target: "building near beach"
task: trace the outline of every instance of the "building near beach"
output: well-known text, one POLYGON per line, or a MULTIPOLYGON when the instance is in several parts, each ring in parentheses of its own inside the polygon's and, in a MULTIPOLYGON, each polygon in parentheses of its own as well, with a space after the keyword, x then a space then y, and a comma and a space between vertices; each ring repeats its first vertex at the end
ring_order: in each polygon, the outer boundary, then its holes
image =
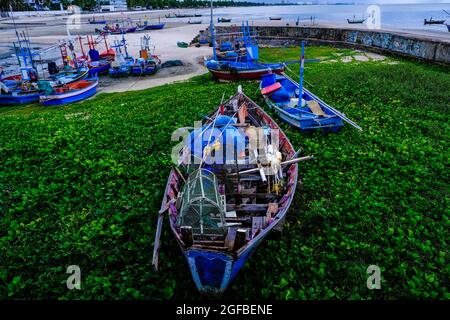
POLYGON ((50 3, 43 0, 23 0, 23 3, 29 7, 31 9, 37 10, 41 10, 60 9, 61 5, 61 0, 51 0, 50 3))
POLYGON ((125 0, 99 0, 101 1, 97 1, 100 5, 101 10, 102 12, 115 11, 126 11, 127 9, 127 1, 125 0))

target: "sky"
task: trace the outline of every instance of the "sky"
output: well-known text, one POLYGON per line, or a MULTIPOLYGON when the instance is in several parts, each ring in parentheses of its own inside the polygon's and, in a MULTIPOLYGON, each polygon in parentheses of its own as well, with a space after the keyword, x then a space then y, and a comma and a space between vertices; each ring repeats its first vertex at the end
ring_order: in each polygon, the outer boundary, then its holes
MULTIPOLYGON (((329 3, 347 3, 368 4, 411 4, 416 3, 427 4, 433 4, 442 3, 449 4, 450 0, 298 0, 298 2, 317 2, 325 4, 328 2, 329 3)), ((291 0, 288 2, 296 2, 296 0, 291 0)), ((264 2, 264 0, 257 0, 260 1, 264 2)), ((274 1, 277 2, 279 1, 274 1)))

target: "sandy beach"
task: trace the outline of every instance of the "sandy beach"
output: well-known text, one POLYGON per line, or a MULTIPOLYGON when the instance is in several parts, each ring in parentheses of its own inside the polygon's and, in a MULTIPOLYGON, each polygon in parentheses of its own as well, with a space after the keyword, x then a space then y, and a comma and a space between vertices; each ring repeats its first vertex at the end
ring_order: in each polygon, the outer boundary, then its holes
MULTIPOLYGON (((211 54, 211 47, 198 47, 178 48, 177 40, 189 43, 199 34, 200 30, 205 30, 209 25, 210 18, 208 9, 164 10, 117 12, 75 15, 37 16, 24 16, 6 19, 0 22, 0 63, 6 74, 17 73, 17 62, 13 52, 12 42, 16 40, 15 26, 19 32, 25 31, 29 36, 32 48, 41 51, 53 46, 52 50, 45 51, 40 57, 41 65, 45 66, 50 61, 60 60, 60 54, 57 43, 68 37, 68 30, 73 38, 90 34, 95 34, 95 29, 104 27, 100 24, 89 24, 89 20, 93 18, 100 20, 106 19, 111 24, 127 22, 130 26, 148 20, 152 23, 166 23, 165 29, 125 34, 130 55, 138 57, 140 47, 140 38, 145 34, 150 35, 152 43, 155 47, 155 53, 164 62, 170 60, 181 60, 185 65, 162 69, 154 76, 118 79, 113 79, 109 77, 102 77, 100 83, 100 92, 118 92, 132 90, 138 90, 173 82, 185 80, 193 76, 208 72, 202 63, 203 57, 211 54), (166 14, 181 13, 189 14, 201 14, 201 17, 189 18, 166 18, 166 14), (201 21, 201 24, 187 24, 190 20, 201 21)), ((450 34, 429 30, 414 30, 392 29, 386 28, 385 31, 394 32, 401 34, 413 34, 441 41, 450 41, 450 34)), ((298 24, 305 27, 312 26, 347 28, 367 30, 365 25, 358 26, 326 21, 314 21, 303 20, 298 24)), ((264 25, 285 26, 295 26, 295 21, 291 19, 284 19, 280 21, 271 21, 267 20, 249 21, 250 26, 264 25)), ((218 25, 236 25, 239 29, 240 23, 237 17, 230 23, 222 23, 218 25)), ((121 37, 113 35, 108 37, 108 44, 121 37)), ((104 46, 102 41, 98 49, 103 50, 104 46)), ((76 40, 76 48, 80 49, 76 40)))
MULTIPOLYGON (((143 35, 150 35, 152 44, 155 48, 154 53, 159 56, 162 62, 173 60, 179 60, 183 61, 183 66, 179 66, 161 69, 157 74, 145 77, 134 77, 115 79, 108 77, 101 77, 99 92, 118 92, 132 90, 139 90, 177 81, 181 81, 207 72, 202 63, 203 57, 211 54, 211 50, 208 46, 204 47, 198 47, 179 48, 176 42, 181 41, 189 43, 198 35, 200 30, 204 30, 208 25, 204 16, 205 24, 188 24, 186 19, 176 19, 185 21, 171 21, 172 19, 159 19, 161 13, 155 12, 132 12, 126 17, 131 17, 133 24, 148 19, 153 23, 160 21, 167 24, 163 30, 153 30, 126 34, 129 54, 135 57, 139 56, 140 40, 143 35)), ((70 16, 40 17, 23 17, 13 20, 19 32, 24 31, 28 34, 33 49, 40 50, 54 46, 60 41, 68 37, 67 29, 74 39, 78 36, 84 36, 88 34, 95 34, 95 28, 101 28, 103 25, 90 25, 87 20, 95 16, 98 20, 106 16, 109 21, 119 21, 121 14, 115 13, 82 15, 81 19, 71 20, 70 16)), ((13 21, 10 19, 0 24, 0 48, 1 64, 7 74, 17 72, 16 59, 13 54, 12 42, 16 40, 16 36, 13 21)), ((60 60, 60 53, 58 47, 41 54, 41 60, 45 66, 48 61, 60 60)), ((119 39, 121 35, 111 35, 107 38, 110 46, 114 39, 119 39)), ((99 42, 99 51, 104 49, 103 41, 99 42)), ((74 41, 76 48, 80 52, 78 41, 74 41)), ((85 50, 89 49, 85 44, 85 50)))

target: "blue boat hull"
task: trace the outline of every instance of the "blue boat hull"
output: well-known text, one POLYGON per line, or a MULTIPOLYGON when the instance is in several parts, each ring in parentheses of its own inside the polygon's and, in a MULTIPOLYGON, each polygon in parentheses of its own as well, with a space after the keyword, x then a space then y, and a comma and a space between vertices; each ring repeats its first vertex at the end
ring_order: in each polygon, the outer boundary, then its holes
POLYGON ((185 251, 184 254, 191 272, 195 285, 200 292, 207 295, 213 295, 218 296, 222 295, 229 285, 236 277, 239 272, 259 244, 262 239, 256 242, 236 259, 231 255, 213 251, 198 250, 192 249, 185 251))
POLYGON ((144 30, 154 30, 163 29, 165 25, 163 22, 162 24, 158 24, 150 25, 145 26, 144 30))
POLYGON ((157 69, 156 67, 152 67, 142 68, 138 66, 136 67, 132 67, 131 70, 131 74, 136 76, 143 75, 151 75, 156 73, 157 69))
MULTIPOLYGON (((284 75, 275 76, 277 82, 281 84, 281 88, 277 91, 268 95, 263 95, 267 105, 277 113, 280 118, 291 125, 303 130, 322 129, 337 132, 344 124, 342 118, 335 114, 327 104, 318 98, 304 87, 302 97, 307 103, 310 101, 315 101, 323 111, 325 115, 320 115, 314 114, 312 110, 307 105, 303 107, 294 106, 290 106, 290 102, 289 98, 298 98, 298 84, 291 79, 284 75), (274 96, 279 92, 283 92, 283 94, 276 97, 274 96)), ((260 89, 263 89, 264 80, 260 84, 260 89)))
POLYGON ((76 91, 72 93, 74 94, 69 95, 65 94, 61 94, 61 95, 60 99, 57 94, 51 99, 47 100, 43 100, 42 99, 41 104, 47 106, 52 106, 66 104, 75 102, 83 100, 95 95, 97 87, 97 83, 96 85, 83 92, 78 92, 76 91))
POLYGON ((108 63, 109 64, 102 65, 95 67, 90 68, 89 71, 89 76, 95 76, 97 74, 103 74, 107 73, 110 68, 110 64, 108 63))
POLYGON ((12 105, 25 104, 37 102, 39 99, 40 94, 36 92, 37 93, 23 94, 15 96, 14 96, 10 94, 0 94, 0 105, 12 105))

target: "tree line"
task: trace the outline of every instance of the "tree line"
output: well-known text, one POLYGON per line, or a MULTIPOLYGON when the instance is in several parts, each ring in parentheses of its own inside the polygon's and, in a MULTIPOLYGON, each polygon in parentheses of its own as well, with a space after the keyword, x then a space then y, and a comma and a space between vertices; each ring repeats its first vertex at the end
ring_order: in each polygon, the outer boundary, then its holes
MULTIPOLYGON (((183 1, 173 0, 127 0, 127 4, 129 8, 139 6, 145 8, 151 8, 155 9, 162 8, 192 8, 209 7, 210 2, 206 0, 187 0, 183 1)), ((19 0, 14 1, 8 0, 0 0, 0 11, 10 11, 10 7, 15 11, 20 11, 33 10, 35 8, 19 0)), ((64 8, 70 5, 76 5, 86 11, 93 10, 98 6, 97 0, 62 0, 61 2, 64 8)), ((227 7, 250 6, 261 6, 268 5, 265 3, 258 3, 246 1, 221 0, 219 1, 214 1, 214 7, 227 7)), ((60 8, 59 4, 55 3, 51 0, 42 0, 38 2, 41 3, 42 7, 46 7, 50 9, 59 10, 60 8)))

